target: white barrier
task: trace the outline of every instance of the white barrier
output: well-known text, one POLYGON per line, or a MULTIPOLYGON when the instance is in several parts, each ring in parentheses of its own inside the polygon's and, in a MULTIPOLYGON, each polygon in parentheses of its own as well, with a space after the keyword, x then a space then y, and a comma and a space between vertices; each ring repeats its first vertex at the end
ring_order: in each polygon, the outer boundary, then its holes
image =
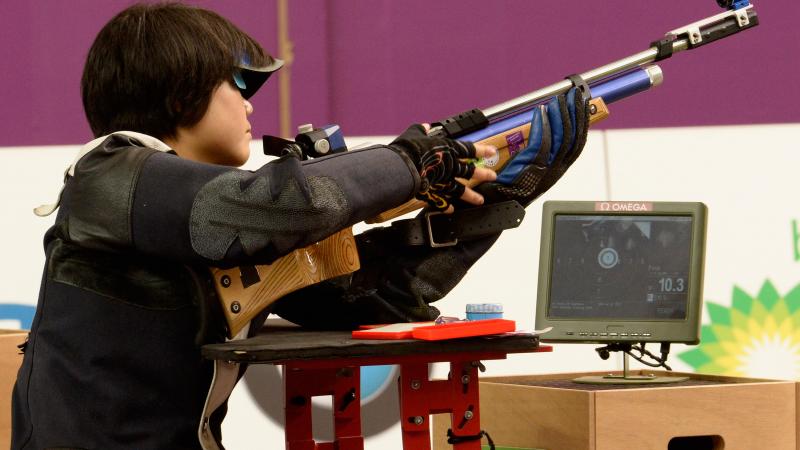
MULTIPOLYGON (((781 378, 800 378, 800 341, 786 330, 787 315, 773 310, 755 317, 756 309, 773 304, 757 298, 766 284, 783 296, 800 283, 798 253, 800 211, 796 178, 800 167, 800 124, 780 125, 704 127, 692 128, 593 131, 581 158, 552 190, 528 208, 525 222, 518 229, 507 231, 493 249, 479 261, 457 288, 437 305, 445 315, 464 316, 464 304, 474 302, 502 302, 506 317, 516 320, 520 329, 533 329, 542 201, 547 200, 615 200, 704 201, 709 207, 709 219, 704 298, 725 308, 732 308, 734 287, 756 299, 748 329, 739 330, 738 339, 724 354, 710 354, 727 367, 740 363, 741 374, 781 378)), ((34 217, 32 207, 55 200, 64 170, 71 162, 77 147, 0 148, 0 208, 2 220, 0 272, 4 274, 0 289, 0 305, 11 303, 35 306, 43 262, 42 236, 54 219, 34 217)), ((280 405, 280 387, 276 368, 253 367, 231 397, 229 414, 224 426, 225 444, 230 449, 279 448, 283 438, 281 427, 258 405, 280 405), (260 379, 271 379, 271 386, 255 388, 260 379)), ((589 345, 559 345, 551 354, 511 355, 507 360, 486 362, 488 374, 497 375, 619 369, 619 359, 601 361, 589 345)), ((365 430, 377 430, 366 440, 369 449, 401 449, 400 433, 394 408, 383 414, 364 414, 365 430)), ((671 362, 675 370, 693 371, 695 367, 676 356, 689 349, 675 345, 671 362)), ((267 161, 254 141, 252 158, 245 167, 255 168, 267 161)), ((366 141, 385 142, 386 138, 349 139, 350 146, 366 141)), ((432 376, 445 377, 444 367, 434 366, 432 376)), ((14 319, 0 316, 0 325, 14 326, 14 319)), ((385 396, 396 396, 396 387, 389 383, 385 396)), ((328 430, 322 425, 318 438, 329 439, 328 430)), ((387 400, 376 394, 374 402, 387 400)))

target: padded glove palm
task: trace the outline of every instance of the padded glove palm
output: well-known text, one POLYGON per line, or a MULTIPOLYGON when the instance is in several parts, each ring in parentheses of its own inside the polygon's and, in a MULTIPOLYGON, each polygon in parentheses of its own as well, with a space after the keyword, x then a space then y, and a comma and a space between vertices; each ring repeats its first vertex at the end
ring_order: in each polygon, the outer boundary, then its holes
POLYGON ((496 181, 481 184, 474 189, 483 195, 487 205, 509 200, 516 200, 525 207, 555 184, 581 153, 586 141, 589 125, 589 96, 582 89, 573 88, 566 93, 553 98, 548 104, 534 109, 528 146, 510 160, 499 173, 496 181))

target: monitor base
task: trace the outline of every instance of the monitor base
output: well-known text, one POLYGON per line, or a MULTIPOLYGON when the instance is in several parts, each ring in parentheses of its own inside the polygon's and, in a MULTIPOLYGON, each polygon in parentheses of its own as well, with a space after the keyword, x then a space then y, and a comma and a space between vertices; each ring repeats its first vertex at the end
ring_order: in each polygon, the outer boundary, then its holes
MULTIPOLYGON (((689 380, 689 377, 661 377, 651 374, 632 374, 629 370, 629 353, 631 346, 629 343, 612 343, 605 347, 598 349, 603 359, 607 359, 609 351, 623 351, 623 373, 618 375, 610 374, 603 376, 588 376, 576 378, 571 381, 582 384, 609 385, 638 385, 679 383, 689 380)), ((669 369, 664 362, 667 356, 663 356, 662 364, 669 369)))

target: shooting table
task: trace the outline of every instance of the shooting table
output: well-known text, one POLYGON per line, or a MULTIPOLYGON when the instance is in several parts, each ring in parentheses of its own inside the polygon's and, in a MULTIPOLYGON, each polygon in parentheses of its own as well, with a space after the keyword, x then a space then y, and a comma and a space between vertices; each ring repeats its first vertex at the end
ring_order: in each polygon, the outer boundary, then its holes
POLYGON ((478 376, 481 360, 505 359, 508 353, 549 352, 552 347, 540 346, 538 336, 509 334, 437 341, 407 340, 352 340, 350 331, 308 331, 295 326, 267 326, 252 338, 203 347, 203 354, 207 359, 254 364, 284 365, 285 437, 287 450, 363 450, 364 440, 361 429, 360 380, 360 366, 377 365, 398 365, 400 370, 399 382, 400 414, 404 450, 430 450, 430 414, 451 413, 451 429, 454 436, 467 438, 453 443, 453 448, 459 450, 479 450, 481 433, 479 407, 478 376), (334 442, 317 443, 313 440, 311 396, 331 395, 333 400, 334 442), (428 380, 428 363, 449 362, 450 374, 447 380, 428 380))

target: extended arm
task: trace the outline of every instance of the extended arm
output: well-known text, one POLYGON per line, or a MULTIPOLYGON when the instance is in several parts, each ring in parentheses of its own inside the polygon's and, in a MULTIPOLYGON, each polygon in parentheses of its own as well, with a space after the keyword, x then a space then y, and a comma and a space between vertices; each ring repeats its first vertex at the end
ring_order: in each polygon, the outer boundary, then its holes
POLYGON ((271 261, 297 248, 307 245, 380 211, 409 199, 414 195, 418 180, 414 172, 400 155, 385 146, 334 155, 305 163, 290 157, 271 162, 253 172, 189 161, 144 147, 134 139, 121 135, 112 135, 78 162, 65 190, 61 214, 66 216, 65 231, 71 241, 91 248, 104 249, 128 249, 172 259, 218 265, 271 261))

